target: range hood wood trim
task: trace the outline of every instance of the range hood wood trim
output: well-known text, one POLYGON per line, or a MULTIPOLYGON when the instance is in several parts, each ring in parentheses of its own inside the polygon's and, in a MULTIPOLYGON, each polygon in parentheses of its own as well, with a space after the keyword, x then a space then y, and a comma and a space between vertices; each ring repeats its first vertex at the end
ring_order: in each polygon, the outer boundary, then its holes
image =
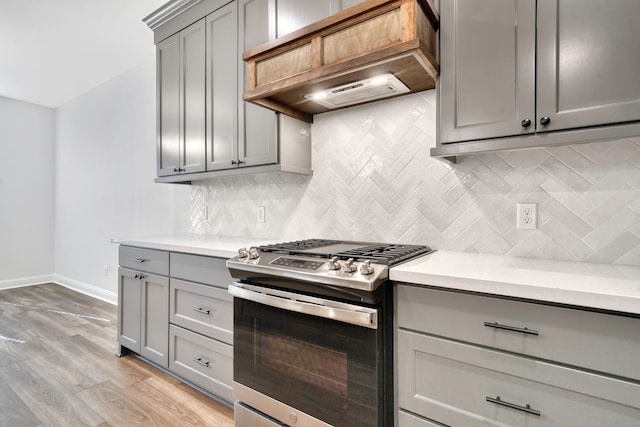
POLYGON ((389 72, 397 77, 414 92, 434 88, 439 69, 435 54, 435 33, 438 28, 439 17, 431 0, 368 0, 344 11, 263 45, 245 52, 242 57, 247 63, 247 89, 243 96, 245 100, 311 123, 314 114, 331 110, 305 98, 305 94, 362 79, 372 77, 374 72, 378 74, 389 72), (330 64, 323 64, 323 38, 389 13, 399 13, 401 18, 399 28, 391 27, 392 31, 399 30, 400 40, 378 49, 364 51, 330 64), (277 76, 273 80, 257 85, 258 80, 263 77, 256 74, 264 71, 265 67, 260 71, 256 68, 261 62, 275 58, 279 61, 287 61, 286 55, 296 58, 290 53, 309 45, 311 59, 306 66, 289 67, 299 71, 283 77, 277 76))

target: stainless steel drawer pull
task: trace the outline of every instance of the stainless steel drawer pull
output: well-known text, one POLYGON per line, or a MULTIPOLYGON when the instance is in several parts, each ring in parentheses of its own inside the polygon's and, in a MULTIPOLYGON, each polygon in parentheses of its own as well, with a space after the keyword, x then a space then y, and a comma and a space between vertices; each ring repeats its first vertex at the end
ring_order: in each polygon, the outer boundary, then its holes
POLYGON ((208 368, 210 364, 210 361, 205 360, 202 357, 191 359, 195 362, 203 366, 208 368))
POLYGON ((484 326, 499 329, 512 331, 532 335, 539 335, 539 332, 535 330, 529 329, 526 327, 517 327, 506 325, 500 324, 497 322, 484 322, 484 326))
POLYGON ((200 313, 208 315, 212 314, 211 313, 211 311, 209 309, 201 308, 194 308, 193 310, 200 313))
POLYGON ((143 263, 148 261, 147 259, 141 258, 137 258, 133 260, 138 263, 143 263))
POLYGON ((499 405, 507 407, 525 412, 534 415, 539 416, 541 415, 540 411, 531 408, 531 407, 528 403, 524 406, 518 405, 513 403, 507 402, 501 399, 500 396, 496 396, 496 398, 492 398, 487 396, 486 401, 499 405))

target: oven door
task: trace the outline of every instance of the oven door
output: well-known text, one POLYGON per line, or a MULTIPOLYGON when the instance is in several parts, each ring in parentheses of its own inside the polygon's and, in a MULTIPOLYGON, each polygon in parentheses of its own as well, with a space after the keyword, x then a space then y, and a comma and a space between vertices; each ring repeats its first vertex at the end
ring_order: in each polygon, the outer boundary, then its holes
POLYGON ((234 295, 234 397, 289 426, 382 426, 384 406, 384 349, 383 328, 377 326, 381 308, 354 305, 241 283, 229 285, 229 292, 234 295))

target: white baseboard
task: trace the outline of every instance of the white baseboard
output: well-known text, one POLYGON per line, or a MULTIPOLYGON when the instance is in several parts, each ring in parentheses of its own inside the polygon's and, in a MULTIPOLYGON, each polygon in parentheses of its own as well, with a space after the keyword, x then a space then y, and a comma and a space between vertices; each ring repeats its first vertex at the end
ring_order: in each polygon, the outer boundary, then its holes
POLYGON ((107 291, 107 290, 66 277, 54 273, 52 282, 70 289, 109 303, 117 306, 118 297, 117 292, 107 291))
POLYGON ((54 274, 45 275, 29 277, 17 279, 5 280, 0 281, 0 289, 6 289, 22 287, 40 284, 54 282, 54 274))

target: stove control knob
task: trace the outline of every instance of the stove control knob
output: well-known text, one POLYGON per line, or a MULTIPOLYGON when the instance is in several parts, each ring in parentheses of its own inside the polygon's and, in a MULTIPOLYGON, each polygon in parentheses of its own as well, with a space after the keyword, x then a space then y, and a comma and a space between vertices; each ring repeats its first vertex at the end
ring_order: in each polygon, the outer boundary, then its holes
POLYGON ((245 248, 247 247, 243 247, 238 250, 238 258, 242 259, 247 258, 248 258, 249 254, 249 251, 245 248))
POLYGON ((354 258, 350 258, 345 262, 344 267, 344 271, 348 273, 352 273, 356 271, 357 271, 357 267, 354 262, 354 258))
POLYGON ((366 260, 361 264, 360 271, 362 275, 366 276, 370 275, 374 273, 374 267, 371 266, 371 262, 370 260, 366 260))
POLYGON ((249 253, 249 259, 253 259, 251 260, 258 259, 260 256, 260 254, 257 248, 250 248, 249 253))
POLYGON ((338 260, 338 258, 334 256, 335 257, 332 257, 328 263, 328 266, 330 270, 340 270, 342 267, 338 260))

